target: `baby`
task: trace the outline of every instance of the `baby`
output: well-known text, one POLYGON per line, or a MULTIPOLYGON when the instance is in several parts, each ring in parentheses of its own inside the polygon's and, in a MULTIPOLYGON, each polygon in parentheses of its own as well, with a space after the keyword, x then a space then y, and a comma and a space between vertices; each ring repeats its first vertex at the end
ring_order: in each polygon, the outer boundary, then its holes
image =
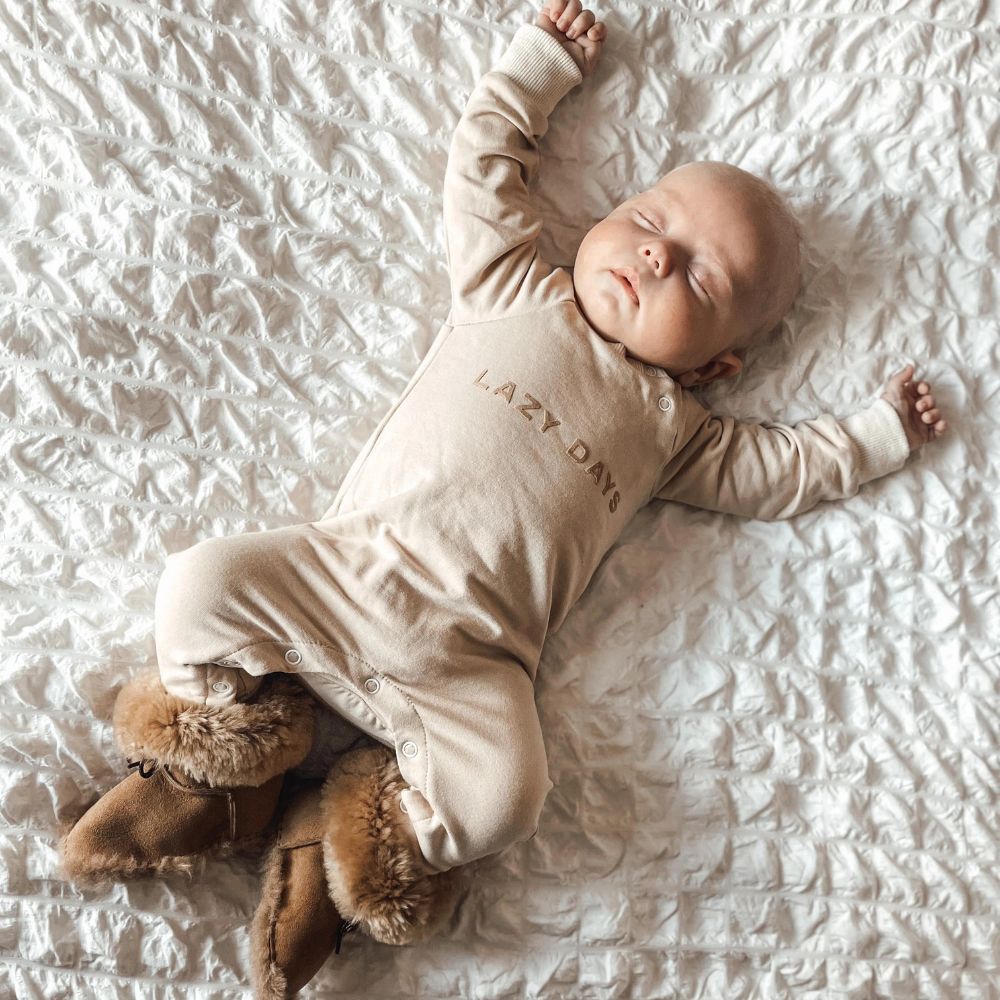
POLYGON ((607 29, 575 0, 551 0, 534 25, 522 25, 497 67, 480 79, 454 133, 444 184, 444 227, 452 293, 450 312, 433 346, 354 462, 327 513, 310 524, 205 541, 167 557, 155 600, 157 670, 129 681, 116 698, 113 727, 120 747, 137 770, 91 807, 61 843, 66 872, 80 881, 189 869, 205 855, 255 844, 281 816, 251 937, 258 995, 276 998, 308 980, 350 926, 390 944, 419 940, 442 926, 455 905, 459 868, 533 836, 551 786, 533 684, 545 638, 560 626, 632 515, 652 499, 672 500, 745 517, 785 519, 827 500, 851 498, 865 482, 901 467, 911 451, 946 430, 927 382, 915 380, 912 364, 893 376, 875 403, 841 420, 826 414, 793 426, 714 416, 689 390, 741 371, 741 350, 773 332, 794 299, 799 283, 797 224, 769 185, 736 167, 716 162, 686 164, 614 210, 582 239, 573 274, 538 257, 539 216, 527 186, 538 168, 538 142, 558 101, 597 66, 607 29), (317 702, 351 724, 371 745, 338 754, 320 789, 283 781, 312 748, 317 702))

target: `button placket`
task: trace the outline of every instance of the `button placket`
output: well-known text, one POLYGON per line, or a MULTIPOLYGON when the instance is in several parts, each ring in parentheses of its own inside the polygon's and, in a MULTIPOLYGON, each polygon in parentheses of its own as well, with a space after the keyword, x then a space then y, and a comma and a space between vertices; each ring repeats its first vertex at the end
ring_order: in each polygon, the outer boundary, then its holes
MULTIPOLYGON (((330 671, 331 677, 342 677, 342 689, 347 697, 343 703, 329 699, 339 712, 349 719, 354 711, 362 709, 379 722, 377 735, 372 728, 360 727, 395 750, 406 780, 411 787, 423 789, 426 779, 429 750, 424 746, 423 723, 418 712, 391 675, 382 672, 379 666, 365 662, 361 657, 335 654, 336 670, 330 671)), ((323 655, 318 655, 319 664, 312 664, 311 670, 323 665, 323 655)), ((304 674, 309 677, 321 677, 326 672, 322 670, 317 675, 304 674)))

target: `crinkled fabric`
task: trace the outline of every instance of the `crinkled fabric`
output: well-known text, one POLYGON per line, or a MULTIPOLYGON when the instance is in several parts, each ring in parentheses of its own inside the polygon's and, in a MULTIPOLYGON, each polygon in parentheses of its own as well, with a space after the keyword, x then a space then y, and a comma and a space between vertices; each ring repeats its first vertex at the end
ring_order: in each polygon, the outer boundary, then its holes
MULTIPOLYGON (((998 18, 997 4, 936 0, 665 5, 644 1, 604 10, 610 35, 599 71, 560 103, 541 147, 542 252, 567 265, 586 229, 627 196, 689 159, 724 159, 770 178, 790 199, 808 238, 803 290, 780 339, 754 352, 741 376, 704 393, 717 413, 794 422, 824 412, 851 413, 910 358, 932 382, 950 431, 857 496, 782 522, 756 522, 659 501, 639 511, 541 656, 536 691, 554 785, 535 838, 480 864, 450 928, 418 949, 390 949, 353 934, 313 981, 324 997, 423 998, 985 998, 997 996, 998 814, 1000 687, 997 516, 997 278, 998 18)), ((206 538, 313 521, 328 507, 350 464, 423 357, 448 311, 441 189, 450 135, 471 90, 537 5, 469 0, 398 2, 42 0, 0 5, 0 448, 4 555, 0 742, 0 997, 249 998, 249 926, 259 891, 254 858, 211 862, 199 882, 168 879, 82 890, 60 879, 56 851, 58 824, 128 773, 111 740, 110 713, 119 686, 153 658, 153 597, 165 556, 206 538)))

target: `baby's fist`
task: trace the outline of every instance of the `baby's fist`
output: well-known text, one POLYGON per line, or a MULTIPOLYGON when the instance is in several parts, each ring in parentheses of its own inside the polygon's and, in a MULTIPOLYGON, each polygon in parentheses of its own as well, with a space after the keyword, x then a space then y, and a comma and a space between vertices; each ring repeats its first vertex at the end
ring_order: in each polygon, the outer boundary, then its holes
POLYGON ((925 443, 940 437, 947 428, 947 422, 941 418, 940 412, 936 407, 927 381, 912 382, 914 367, 911 363, 891 377, 881 397, 889 402, 899 415, 910 447, 911 452, 925 443))
POLYGON ((585 78, 592 74, 599 60, 603 43, 607 35, 605 23, 596 21, 593 12, 581 7, 580 0, 546 0, 546 4, 539 13, 536 24, 560 42, 577 64, 585 78))

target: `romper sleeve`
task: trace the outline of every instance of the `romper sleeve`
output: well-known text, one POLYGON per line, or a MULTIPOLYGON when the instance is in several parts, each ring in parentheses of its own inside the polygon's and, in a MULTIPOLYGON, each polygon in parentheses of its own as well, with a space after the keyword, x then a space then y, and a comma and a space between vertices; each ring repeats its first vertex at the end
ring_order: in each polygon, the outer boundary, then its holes
POLYGON ((792 425, 776 422, 741 422, 730 416, 716 416, 690 397, 678 441, 682 442, 661 472, 653 498, 678 501, 692 506, 763 520, 785 519, 809 510, 821 501, 853 497, 864 483, 903 467, 910 450, 900 418, 889 402, 880 398, 867 408, 840 420, 829 413, 792 425))
POLYGON ((474 89, 452 137, 443 190, 445 244, 450 277, 453 325, 496 317, 510 311, 526 311, 572 296, 572 280, 563 268, 554 269, 538 257, 535 243, 543 225, 527 187, 536 174, 539 159, 538 140, 547 132, 549 115, 562 97, 582 79, 582 73, 560 43, 534 24, 521 26, 496 68, 484 74, 474 89))

